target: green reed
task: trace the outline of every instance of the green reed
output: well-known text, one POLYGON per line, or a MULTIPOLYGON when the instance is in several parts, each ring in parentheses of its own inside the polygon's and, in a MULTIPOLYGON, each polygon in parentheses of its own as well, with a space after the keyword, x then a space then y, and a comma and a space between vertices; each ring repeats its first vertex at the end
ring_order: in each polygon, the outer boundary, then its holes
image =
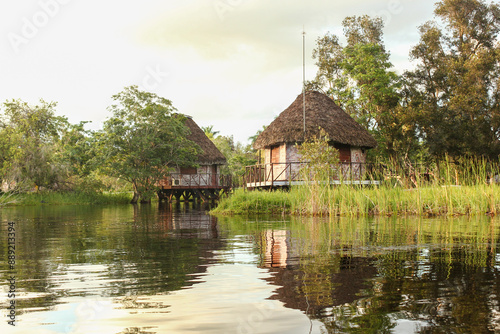
POLYGON ((416 168, 397 165, 385 166, 383 172, 377 171, 378 175, 364 175, 365 179, 378 179, 382 183, 377 186, 332 185, 327 181, 313 181, 291 188, 289 192, 279 191, 250 191, 238 190, 230 197, 221 201, 215 212, 229 214, 248 214, 271 213, 290 214, 308 216, 359 216, 380 215, 384 216, 401 215, 433 216, 440 215, 468 215, 487 214, 494 215, 500 212, 500 185, 492 181, 495 175, 500 175, 498 164, 482 159, 472 158, 453 161, 447 158, 442 162, 416 168))

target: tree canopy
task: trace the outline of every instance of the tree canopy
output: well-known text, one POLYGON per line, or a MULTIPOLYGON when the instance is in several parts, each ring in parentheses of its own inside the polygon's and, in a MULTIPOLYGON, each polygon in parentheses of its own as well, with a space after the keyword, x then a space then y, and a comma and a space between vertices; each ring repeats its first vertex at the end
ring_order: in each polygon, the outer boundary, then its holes
POLYGON ((416 64, 416 69, 399 75, 393 70, 389 55, 383 43, 383 20, 369 16, 347 17, 343 22, 346 45, 342 45, 340 37, 329 33, 318 39, 313 55, 317 62, 318 70, 315 80, 309 84, 309 88, 323 90, 359 122, 371 131, 379 143, 376 155, 393 159, 426 155, 438 159, 448 155, 454 157, 469 155, 497 158, 500 153, 500 115, 499 111, 500 53, 498 38, 500 29, 500 8, 498 4, 489 4, 481 0, 443 0, 436 3, 435 12, 436 20, 423 24, 420 28, 420 42, 410 51, 410 57, 416 64))
POLYGON ((500 51, 498 41, 498 36, 500 29, 500 7, 496 4, 487 5, 484 1, 474 0, 445 0, 437 3, 435 13, 438 21, 427 22, 420 27, 420 41, 411 51, 410 55, 418 64, 413 72, 407 72, 406 76, 411 84, 411 98, 413 106, 419 113, 419 123, 422 137, 430 153, 435 156, 441 157, 447 154, 452 156, 469 155, 478 155, 496 159, 500 153, 499 93, 500 67, 500 51))
POLYGON ((112 97, 115 102, 109 109, 113 116, 104 122, 103 130, 96 134, 96 143, 98 147, 98 157, 102 172, 122 179, 132 184, 134 192, 133 203, 150 201, 157 189, 156 183, 166 175, 170 167, 194 165, 196 157, 199 152, 199 146, 186 138, 189 130, 185 125, 185 117, 177 113, 170 100, 160 97, 153 93, 140 91, 137 86, 130 86, 112 97))
POLYGON ((32 106, 20 100, 12 100, 4 103, 4 108, 3 116, 0 122, 0 169, 3 181, 11 188, 15 187, 23 189, 29 189, 39 187, 45 187, 51 189, 57 189, 62 187, 68 173, 68 169, 65 163, 57 159, 61 152, 61 138, 69 126, 67 119, 61 116, 56 116, 54 110, 57 103, 51 103, 41 100, 39 105, 32 106))

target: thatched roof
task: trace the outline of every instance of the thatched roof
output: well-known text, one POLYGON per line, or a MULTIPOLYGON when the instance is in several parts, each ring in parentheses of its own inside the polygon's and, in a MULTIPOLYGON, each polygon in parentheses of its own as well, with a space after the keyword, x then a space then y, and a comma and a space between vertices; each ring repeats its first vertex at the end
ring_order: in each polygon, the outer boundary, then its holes
MULTIPOLYGON (((330 140, 337 143, 366 148, 372 148, 377 145, 376 141, 366 129, 365 129, 337 105, 334 102, 331 98, 317 91, 309 91, 305 93, 306 117, 306 129, 305 138, 309 139, 320 134, 320 127, 325 130, 330 140)), ((284 143, 299 143, 304 142, 303 119, 303 94, 300 94, 292 104, 286 109, 259 135, 254 144, 254 148, 259 149, 284 143)))
POLYGON ((208 164, 226 164, 226 159, 222 153, 218 149, 212 141, 206 136, 204 132, 193 120, 190 116, 183 115, 187 118, 185 124, 189 129, 191 133, 186 137, 200 146, 203 152, 197 156, 197 163, 208 164))

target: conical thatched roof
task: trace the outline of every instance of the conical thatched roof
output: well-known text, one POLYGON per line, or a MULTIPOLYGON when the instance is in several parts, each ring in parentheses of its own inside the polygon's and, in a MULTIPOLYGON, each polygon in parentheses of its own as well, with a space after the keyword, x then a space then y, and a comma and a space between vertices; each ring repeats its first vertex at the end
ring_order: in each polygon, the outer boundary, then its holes
POLYGON ((197 160, 198 163, 207 164, 226 164, 226 159, 222 153, 218 149, 212 141, 207 137, 203 131, 193 120, 190 116, 186 116, 185 124, 189 129, 191 133, 186 137, 190 140, 194 142, 200 146, 202 153, 198 155, 197 160))
MULTIPOLYGON (((334 102, 331 98, 317 91, 309 91, 305 93, 306 117, 306 140, 319 135, 319 127, 325 130, 330 140, 337 143, 360 147, 372 148, 377 145, 376 141, 371 134, 338 106, 334 102)), ((303 94, 300 94, 292 104, 286 109, 259 135, 254 144, 254 148, 258 149, 284 143, 300 143, 304 141, 303 120, 303 94)))

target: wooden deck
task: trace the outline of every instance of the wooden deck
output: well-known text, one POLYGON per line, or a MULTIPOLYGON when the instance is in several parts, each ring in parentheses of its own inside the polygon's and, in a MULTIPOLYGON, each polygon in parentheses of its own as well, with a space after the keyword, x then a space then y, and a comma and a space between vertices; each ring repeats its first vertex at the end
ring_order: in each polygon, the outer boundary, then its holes
POLYGON ((171 201, 175 198, 179 201, 182 197, 185 201, 198 200, 207 201, 219 199, 221 195, 226 194, 230 191, 232 184, 230 176, 217 174, 191 174, 171 173, 170 175, 159 182, 160 189, 158 192, 158 196, 160 200, 166 200, 171 201))
MULTIPOLYGON (((280 188, 288 188, 295 185, 302 185, 309 181, 303 180, 300 170, 305 166, 305 163, 295 162, 289 163, 274 163, 255 165, 246 167, 246 171, 244 177, 244 184, 247 189, 256 189, 261 188, 265 189, 280 188)), ((372 170, 372 165, 361 163, 340 163, 332 167, 333 174, 337 176, 329 182, 332 185, 338 185, 342 184, 353 185, 379 185, 381 181, 368 179, 365 177, 372 170)))

